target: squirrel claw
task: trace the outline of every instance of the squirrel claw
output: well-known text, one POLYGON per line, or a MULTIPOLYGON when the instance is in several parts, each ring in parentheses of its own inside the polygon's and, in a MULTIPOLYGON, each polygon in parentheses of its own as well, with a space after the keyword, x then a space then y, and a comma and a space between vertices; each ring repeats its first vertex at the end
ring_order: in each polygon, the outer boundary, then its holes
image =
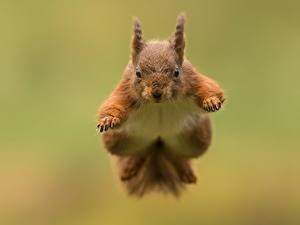
POLYGON ((203 107, 206 111, 210 112, 214 112, 219 110, 222 106, 223 101, 224 102, 223 98, 221 101, 218 97, 215 96, 210 97, 206 98, 203 102, 203 107))
POLYGON ((108 130, 110 128, 112 129, 113 128, 120 124, 120 119, 116 117, 111 116, 107 116, 103 118, 102 118, 98 124, 97 126, 97 130, 101 133, 108 130))

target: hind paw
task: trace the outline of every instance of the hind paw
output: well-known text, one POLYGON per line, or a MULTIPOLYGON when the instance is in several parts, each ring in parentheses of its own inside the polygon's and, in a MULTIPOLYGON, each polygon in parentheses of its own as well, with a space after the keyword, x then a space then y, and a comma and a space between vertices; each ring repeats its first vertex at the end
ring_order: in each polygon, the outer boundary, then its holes
POLYGON ((120 177, 122 182, 127 181, 128 181, 137 175, 138 171, 137 169, 130 169, 132 170, 123 171, 123 172, 120 177))
POLYGON ((180 175, 180 180, 181 178, 182 182, 190 184, 195 183, 197 182, 197 178, 192 171, 182 171, 180 175))

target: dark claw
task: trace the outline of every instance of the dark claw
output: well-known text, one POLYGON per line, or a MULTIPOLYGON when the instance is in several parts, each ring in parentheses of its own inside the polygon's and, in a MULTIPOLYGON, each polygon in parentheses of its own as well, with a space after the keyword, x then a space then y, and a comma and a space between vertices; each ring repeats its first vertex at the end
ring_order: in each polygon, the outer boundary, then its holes
POLYGON ((103 132, 104 126, 103 128, 103 124, 100 128, 100 132, 103 132))
POLYGON ((105 131, 107 131, 109 127, 109 125, 107 123, 104 128, 105 131))

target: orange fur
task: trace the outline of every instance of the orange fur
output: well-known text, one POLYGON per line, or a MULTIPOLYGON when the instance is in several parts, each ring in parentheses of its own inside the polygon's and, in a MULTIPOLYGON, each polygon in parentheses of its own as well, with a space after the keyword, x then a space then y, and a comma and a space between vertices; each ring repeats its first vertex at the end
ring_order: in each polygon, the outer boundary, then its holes
POLYGON ((212 112, 219 110, 225 100, 223 91, 215 81, 199 73, 184 56, 185 41, 184 36, 184 16, 180 15, 177 20, 176 31, 172 38, 168 41, 144 41, 140 23, 136 19, 134 25, 134 32, 132 43, 131 59, 128 64, 118 85, 107 100, 103 103, 98 112, 98 127, 100 132, 104 132, 103 137, 104 145, 110 153, 119 157, 120 178, 130 194, 141 196, 149 191, 158 189, 170 192, 177 196, 187 183, 196 183, 196 178, 190 166, 190 159, 198 157, 208 149, 211 141, 211 129, 210 118, 205 114, 199 114, 191 116, 189 126, 183 127, 178 136, 192 151, 187 153, 184 149, 179 153, 175 153, 161 137, 157 137, 150 146, 140 146, 137 151, 126 151, 134 146, 139 146, 140 140, 125 129, 120 129, 132 113, 152 102, 174 101, 178 99, 190 99, 199 107, 205 111, 212 112))

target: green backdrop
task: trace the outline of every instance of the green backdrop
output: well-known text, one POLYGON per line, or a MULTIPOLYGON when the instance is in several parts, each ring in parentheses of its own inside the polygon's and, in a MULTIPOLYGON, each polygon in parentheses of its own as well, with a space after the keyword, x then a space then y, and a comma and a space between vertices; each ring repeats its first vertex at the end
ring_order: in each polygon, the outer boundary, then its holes
POLYGON ((300 74, 299 60, 300 56, 300 4, 296 1, 240 1, 236 0, 136 1, 65 0, 41 1, 1 0, 0 5, 0 189, 0 224, 7 225, 97 225, 121 225, 222 224, 238 225, 277 224, 293 225, 300 223, 300 166, 299 159, 300 117, 299 90, 300 74), (227 99, 226 106, 222 111, 214 114, 214 132, 213 143, 208 152, 195 164, 200 178, 197 185, 189 188, 179 200, 159 194, 152 194, 141 200, 128 198, 121 188, 113 172, 109 156, 105 151, 95 130, 96 113, 98 106, 109 94, 117 83, 128 60, 133 15, 140 18, 146 38, 167 38, 174 30, 176 15, 183 10, 187 17, 186 35, 187 39, 186 55, 199 71, 217 80, 225 88, 227 99))

